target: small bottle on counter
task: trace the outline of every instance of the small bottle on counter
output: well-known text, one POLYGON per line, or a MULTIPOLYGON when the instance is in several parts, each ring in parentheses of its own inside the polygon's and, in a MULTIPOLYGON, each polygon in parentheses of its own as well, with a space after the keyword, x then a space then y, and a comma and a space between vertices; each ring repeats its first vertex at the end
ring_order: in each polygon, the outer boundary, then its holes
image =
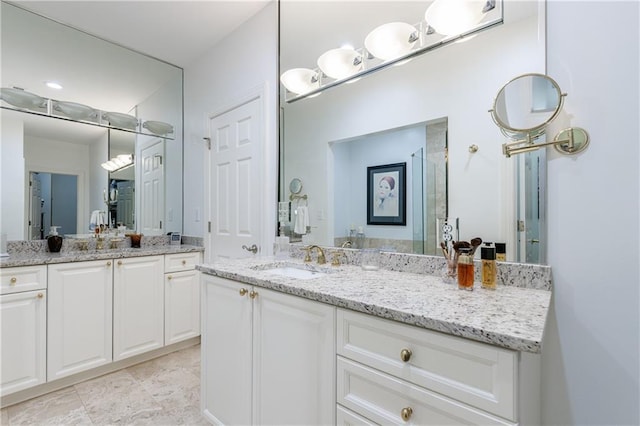
POLYGON ((358 226, 358 231, 356 234, 356 249, 360 249, 364 248, 365 242, 365 237, 364 230, 362 226, 360 226, 359 228, 358 226))
POLYGON ((459 248, 457 281, 458 279, 458 289, 472 291, 474 282, 474 267, 473 258, 470 253, 471 249, 469 248, 459 248))
POLYGON ((499 261, 506 261, 506 243, 495 243, 496 255, 496 260, 499 261))
POLYGON ((492 290, 496 288, 496 277, 497 273, 496 262, 496 248, 491 246, 482 246, 481 249, 481 262, 482 288, 488 289, 492 289, 492 290))

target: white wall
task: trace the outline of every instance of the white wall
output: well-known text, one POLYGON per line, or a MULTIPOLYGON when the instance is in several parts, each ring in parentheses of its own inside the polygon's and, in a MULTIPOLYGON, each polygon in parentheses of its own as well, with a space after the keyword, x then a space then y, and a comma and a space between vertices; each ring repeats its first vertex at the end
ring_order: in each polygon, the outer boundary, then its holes
MULTIPOLYGON (((78 175, 78 206, 77 227, 78 233, 88 229, 90 217, 89 205, 90 171, 90 163, 89 146, 30 136, 26 136, 24 140, 24 147, 25 169, 27 173, 31 171, 40 171, 52 173, 78 175)), ((102 194, 100 189, 100 198, 102 194)))
POLYGON ((15 179, 2 179, 0 186, 0 200, 12 200, 11 204, 4 202, 0 207, 0 232, 7 233, 7 240, 23 240, 26 231, 25 224, 26 214, 16 214, 16 210, 24 212, 25 206, 25 187, 24 183, 25 167, 23 144, 23 123, 18 120, 8 120, 3 111, 0 111, 1 124, 0 129, 0 166, 4 175, 15 177, 15 179))
POLYGON ((298 176, 305 183, 312 226, 317 228, 315 242, 329 245, 334 240, 332 214, 323 220, 333 198, 332 184, 326 185, 326 175, 331 183, 328 147, 330 142, 441 118, 448 117, 449 141, 449 213, 451 218, 460 217, 460 237, 467 240, 478 235, 489 241, 507 241, 507 229, 504 205, 513 205, 500 190, 505 160, 501 153, 501 144, 506 140, 491 119, 488 111, 498 90, 515 75, 531 72, 544 72, 544 35, 538 33, 537 19, 528 19, 508 25, 497 26, 464 43, 454 44, 415 58, 407 64, 388 68, 353 83, 328 90, 317 97, 285 105, 285 183, 298 176), (472 144, 479 145, 479 151, 471 156, 467 148, 472 144))
MULTIPOLYGON (((268 128, 264 141, 269 145, 277 145, 277 64, 278 60, 276 2, 270 2, 266 7, 195 62, 185 68, 184 171, 184 235, 203 236, 205 228, 203 193, 205 173, 204 164, 207 153, 203 137, 208 136, 207 114, 219 112, 223 108, 232 106, 249 91, 266 85, 266 97, 270 106, 265 110, 268 128)), ((277 183, 276 179, 277 149, 273 149, 266 160, 274 167, 264 176, 273 189, 273 194, 266 194, 272 201, 273 209, 264 213, 273 228, 272 233, 275 237, 276 225, 275 219, 277 183)))
POLYGON ((591 146, 579 156, 562 157, 551 153, 548 165, 548 185, 549 263, 552 268, 554 291, 552 310, 547 327, 543 349, 543 421, 550 425, 636 425, 640 424, 639 359, 640 318, 639 314, 640 258, 638 239, 640 218, 639 207, 640 77, 640 4, 636 1, 569 1, 551 0, 548 5, 547 27, 548 31, 548 72, 568 94, 565 105, 565 116, 556 127, 569 124, 584 127, 591 135, 591 146))
MULTIPOLYGON (((420 126, 372 135, 352 141, 334 144, 332 148, 334 163, 334 192, 335 197, 334 220, 335 237, 348 237, 352 225, 356 228, 363 226, 366 237, 401 240, 413 240, 413 200, 411 196, 413 183, 412 154, 420 148, 425 148, 426 142, 426 123, 420 126), (406 163, 406 226, 367 226, 367 167, 394 163, 406 163)), ((312 225, 312 234, 315 232, 312 225)))

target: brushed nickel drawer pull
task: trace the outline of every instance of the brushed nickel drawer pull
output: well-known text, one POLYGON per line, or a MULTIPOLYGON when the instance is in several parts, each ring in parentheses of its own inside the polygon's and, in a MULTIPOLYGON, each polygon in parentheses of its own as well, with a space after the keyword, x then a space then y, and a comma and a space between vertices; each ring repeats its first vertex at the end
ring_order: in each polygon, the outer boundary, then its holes
POLYGON ((107 267, 111 266, 111 262, 109 260, 106 264, 107 267))

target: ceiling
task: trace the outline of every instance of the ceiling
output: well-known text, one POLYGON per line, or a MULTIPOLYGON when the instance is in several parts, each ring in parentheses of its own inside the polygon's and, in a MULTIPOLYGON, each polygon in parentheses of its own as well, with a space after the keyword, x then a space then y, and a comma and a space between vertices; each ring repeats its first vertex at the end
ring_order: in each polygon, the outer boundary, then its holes
POLYGON ((187 66, 262 9, 270 0, 260 0, 148 1, 35 1, 22 0, 10 2, 23 8, 118 44, 183 68, 187 66))

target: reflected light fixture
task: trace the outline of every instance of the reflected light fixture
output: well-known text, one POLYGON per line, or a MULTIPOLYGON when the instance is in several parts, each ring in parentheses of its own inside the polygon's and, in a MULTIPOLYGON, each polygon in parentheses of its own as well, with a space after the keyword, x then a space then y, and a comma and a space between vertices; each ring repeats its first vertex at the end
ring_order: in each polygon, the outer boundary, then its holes
POLYGON ((484 16, 484 9, 487 2, 476 0, 435 0, 427 9, 425 13, 425 21, 438 33, 447 36, 458 35, 470 30, 480 22, 484 16))
POLYGON ((133 154, 121 154, 104 163, 101 164, 101 167, 110 172, 115 172, 123 169, 133 165, 134 157, 133 159, 133 154))
POLYGON ((341 79, 353 75, 362 69, 363 60, 361 55, 352 48, 338 48, 327 51, 318 58, 317 64, 324 74, 333 79, 341 79))
POLYGON ((402 65, 419 55, 451 43, 469 38, 478 32, 503 23, 502 0, 434 0, 424 13, 424 19, 414 25, 403 22, 392 22, 378 26, 367 35, 364 41, 364 47, 356 48, 344 46, 340 48, 328 50, 317 59, 317 69, 295 68, 284 72, 280 79, 286 90, 285 97, 286 103, 314 96, 329 88, 345 83, 352 83, 369 74, 396 65, 402 65))
POLYGON ((384 60, 391 60, 403 56, 411 51, 419 37, 417 29, 412 25, 401 22, 394 22, 379 26, 370 32, 365 39, 364 43, 368 52, 375 57, 384 60))
POLYGON ((281 83, 290 91, 299 95, 307 93, 319 87, 319 82, 318 73, 313 70, 305 68, 296 68, 287 71, 281 75, 281 83))

